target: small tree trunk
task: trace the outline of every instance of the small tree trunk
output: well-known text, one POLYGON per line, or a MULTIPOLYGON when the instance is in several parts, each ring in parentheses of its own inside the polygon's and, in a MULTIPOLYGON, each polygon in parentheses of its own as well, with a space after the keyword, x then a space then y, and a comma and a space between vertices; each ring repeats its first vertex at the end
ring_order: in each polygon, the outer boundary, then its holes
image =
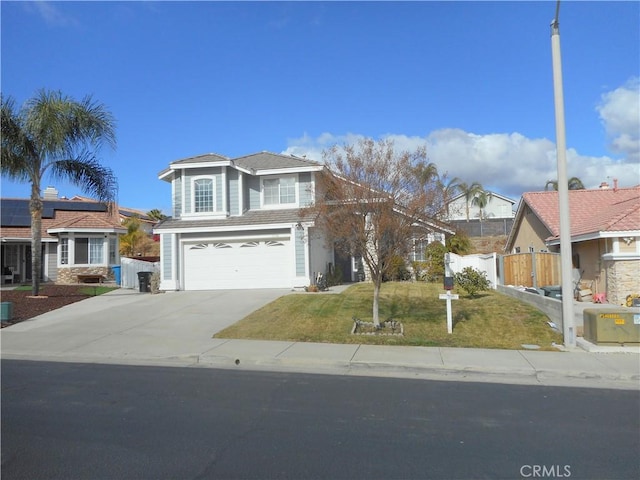
POLYGON ((34 183, 32 187, 30 203, 31 227, 31 252, 32 266, 31 270, 32 278, 32 295, 36 296, 39 294, 40 282, 41 257, 42 253, 41 248, 41 230, 43 203, 40 194, 39 185, 34 183))
POLYGON ((381 281, 376 278, 373 283, 374 283, 373 309, 373 322, 376 327, 380 326, 379 315, 379 301, 381 285, 381 281))

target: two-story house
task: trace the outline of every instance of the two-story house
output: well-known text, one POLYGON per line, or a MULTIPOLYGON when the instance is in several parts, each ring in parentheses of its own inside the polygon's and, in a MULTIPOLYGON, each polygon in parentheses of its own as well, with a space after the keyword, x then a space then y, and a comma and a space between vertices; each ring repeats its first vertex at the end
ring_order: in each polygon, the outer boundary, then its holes
POLYGON ((472 198, 468 200, 464 194, 458 194, 447 203, 447 214, 448 222, 457 229, 465 231, 471 237, 477 237, 503 235, 507 235, 512 228, 516 201, 495 192, 485 191, 487 203, 480 208, 480 204, 472 198))
MULTIPOLYGON (((217 154, 206 154, 173 162, 158 175, 160 179, 171 183, 173 215, 156 226, 153 231, 161 237, 161 290, 200 290, 266 288, 302 288, 311 284, 317 273, 327 273, 332 266, 339 265, 345 281, 354 280, 358 262, 353 258, 341 258, 311 218, 303 218, 300 210, 314 202, 316 178, 324 169, 323 165, 303 158, 266 152, 231 159, 217 154)), ((438 238, 445 236, 438 231, 438 238)))
POLYGON ((324 168, 319 164, 300 158, 263 152, 234 159, 215 154, 208 154, 172 162, 168 168, 159 174, 160 179, 171 183, 173 216, 155 227, 154 232, 160 235, 161 249, 161 290, 190 290, 304 287, 315 272, 324 272, 328 262, 333 261, 332 252, 325 247, 323 237, 313 230, 312 224, 301 218, 300 209, 312 203, 314 187, 314 174, 324 168))
POLYGON ((513 218, 516 201, 507 197, 494 192, 486 191, 487 203, 481 209, 479 204, 472 199, 467 200, 464 194, 458 194, 449 201, 447 207, 448 221, 460 221, 496 219, 513 218))

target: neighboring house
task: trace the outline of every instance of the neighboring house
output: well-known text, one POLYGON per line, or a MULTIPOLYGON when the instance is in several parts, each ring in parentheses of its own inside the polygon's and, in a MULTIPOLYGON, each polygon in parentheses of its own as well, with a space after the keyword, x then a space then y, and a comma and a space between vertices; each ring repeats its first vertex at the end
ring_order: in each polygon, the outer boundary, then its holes
MULTIPOLYGON (((583 285, 588 285, 595 292, 606 293, 608 302, 620 305, 630 293, 640 293, 640 185, 632 188, 623 188, 569 191, 570 216, 573 268, 578 270, 583 285)), ((560 252, 558 192, 554 191, 524 193, 516 214, 514 226, 508 239, 505 250, 510 253, 535 252, 541 251, 560 252)))
MULTIPOLYGON (((157 221, 151 218, 143 211, 122 206, 118 206, 118 213, 121 225, 128 219, 134 217, 138 219, 140 223, 140 229, 150 236, 157 221)), ((78 201, 95 202, 95 200, 90 198, 76 195, 69 200, 74 201, 78 201)))
MULTIPOLYGON (((482 219, 496 219, 513 218, 516 201, 496 193, 495 192, 485 191, 488 200, 487 204, 482 210, 482 219)), ((464 194, 459 194, 451 199, 447 206, 447 216, 449 221, 472 220, 480 220, 480 208, 473 203, 473 199, 469 199, 469 216, 467 219, 467 201, 464 194)))
MULTIPOLYGON (((159 179, 172 183, 173 216, 156 225, 154 232, 160 235, 161 249, 161 290, 203 290, 259 288, 301 288, 311 284, 318 273, 325 273, 337 265, 342 272, 344 281, 354 281, 358 263, 356 258, 344 258, 337 254, 312 219, 301 217, 301 209, 314 203, 316 176, 325 169, 322 165, 302 158, 265 152, 231 159, 217 154, 206 154, 173 162, 159 174, 159 179)), ((444 237, 444 231, 434 230, 433 234, 444 237)))
MULTIPOLYGON (((65 284, 78 282, 78 275, 98 275, 108 279, 113 278, 112 266, 119 264, 119 235, 126 233, 126 229, 120 226, 120 219, 108 212, 107 205, 93 201, 73 201, 54 197, 51 190, 47 189, 43 200, 42 229, 42 254, 41 279, 46 282, 53 282, 65 284)), ((3 274, 3 283, 30 281, 32 276, 31 219, 29 209, 29 199, 0 199, 0 234, 1 248, 0 257, 3 274)))
POLYGON ((467 202, 464 194, 460 194, 452 198, 447 207, 447 215, 450 223, 455 229, 464 231, 469 237, 506 236, 510 231, 513 224, 514 212, 516 201, 509 198, 493 192, 486 191, 488 202, 486 206, 482 210, 482 218, 480 218, 480 208, 473 203, 473 199, 469 199, 469 219, 467 219, 467 202))

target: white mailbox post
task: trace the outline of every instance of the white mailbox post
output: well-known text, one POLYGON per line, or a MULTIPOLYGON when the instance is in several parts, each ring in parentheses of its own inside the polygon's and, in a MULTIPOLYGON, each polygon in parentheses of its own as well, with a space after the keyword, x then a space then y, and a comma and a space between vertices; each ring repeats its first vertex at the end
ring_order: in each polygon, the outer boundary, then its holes
POLYGON ((449 289, 445 294, 440 294, 438 299, 446 300, 447 318, 447 329, 449 334, 453 333, 452 332, 452 311, 451 300, 455 300, 459 299, 459 294, 452 294, 449 289))

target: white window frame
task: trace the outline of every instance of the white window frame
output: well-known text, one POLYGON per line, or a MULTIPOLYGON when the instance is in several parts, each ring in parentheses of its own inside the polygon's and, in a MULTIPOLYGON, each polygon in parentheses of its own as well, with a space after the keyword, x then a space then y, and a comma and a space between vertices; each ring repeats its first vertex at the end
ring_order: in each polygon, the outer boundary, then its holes
POLYGON ((288 175, 268 176, 261 178, 261 204, 263 209, 293 208, 297 208, 299 205, 298 178, 297 173, 288 175), (265 181, 272 181, 277 179, 278 183, 278 203, 266 203, 265 194, 265 181), (282 180, 288 180, 293 179, 293 186, 294 202, 282 203, 282 193, 281 184, 282 180))
POLYGON ((62 263, 62 254, 61 256, 62 246, 59 241, 58 248, 59 255, 58 258, 58 266, 66 267, 77 266, 108 266, 109 246, 109 239, 103 235, 80 234, 76 234, 64 238, 68 238, 68 262, 65 264, 62 263), (87 263, 75 263, 77 242, 80 239, 87 239, 87 263), (100 262, 92 262, 91 253, 91 242, 100 244, 100 252, 101 257, 100 262))
POLYGON ((197 216, 210 215, 214 215, 217 211, 217 200, 216 175, 202 175, 200 176, 195 176, 191 178, 191 197, 190 201, 191 205, 191 215, 197 216), (196 212, 196 182, 201 180, 207 180, 211 181, 212 209, 209 211, 196 212))
POLYGON ((433 242, 429 238, 419 237, 414 237, 412 240, 412 247, 410 256, 412 261, 417 262, 425 262, 426 260, 425 252, 428 245, 433 242))
POLYGON ((65 236, 59 239, 58 246, 58 251, 59 265, 69 265, 70 254, 70 249, 69 244, 70 246, 69 238, 65 236))
POLYGON ((117 236, 110 236, 108 239, 108 265, 114 265, 119 263, 119 257, 118 240, 117 236))

